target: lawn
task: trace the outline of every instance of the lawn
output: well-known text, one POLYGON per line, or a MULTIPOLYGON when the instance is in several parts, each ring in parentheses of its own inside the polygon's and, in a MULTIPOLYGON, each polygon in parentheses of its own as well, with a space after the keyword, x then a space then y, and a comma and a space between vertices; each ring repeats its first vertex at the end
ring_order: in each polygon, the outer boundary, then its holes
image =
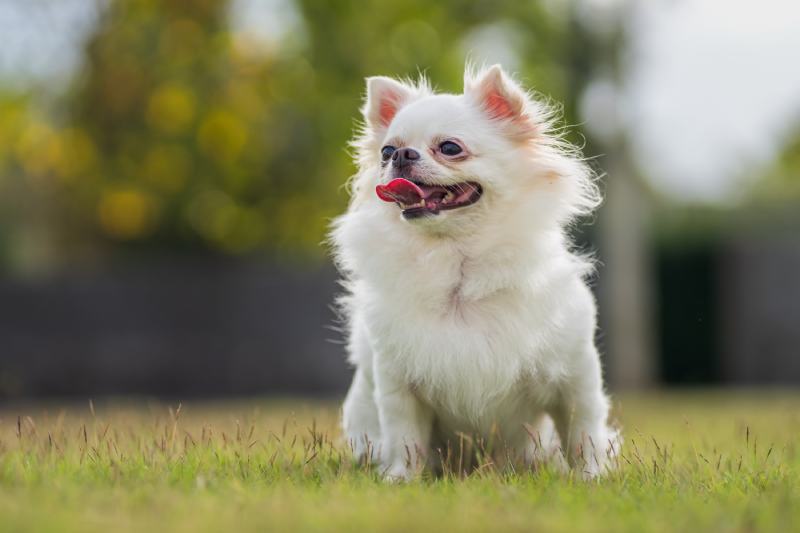
POLYGON ((800 393, 712 392, 695 391, 616 396, 615 415, 623 426, 626 440, 618 471, 598 482, 586 482, 545 469, 534 472, 487 467, 464 477, 455 473, 438 479, 430 477, 401 486, 381 483, 375 469, 351 463, 338 439, 336 403, 301 400, 253 400, 215 403, 187 402, 180 406, 157 403, 109 401, 64 405, 7 406, 0 408, 0 531, 121 531, 408 530, 683 531, 800 530, 800 456, 797 441, 800 430, 800 393))

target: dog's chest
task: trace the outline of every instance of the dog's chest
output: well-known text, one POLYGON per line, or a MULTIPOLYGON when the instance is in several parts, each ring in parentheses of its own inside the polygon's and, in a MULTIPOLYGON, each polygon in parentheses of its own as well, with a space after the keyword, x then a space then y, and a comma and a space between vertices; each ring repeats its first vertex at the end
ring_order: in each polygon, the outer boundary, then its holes
POLYGON ((478 300, 463 299, 458 282, 436 289, 430 286, 418 287, 410 291, 401 291, 390 299, 381 299, 380 311, 372 315, 375 339, 382 357, 386 357, 397 375, 403 376, 427 402, 466 419, 472 419, 494 409, 504 410, 522 384, 541 384, 537 387, 544 395, 546 384, 557 380, 562 371, 548 352, 548 323, 540 318, 535 305, 518 292, 499 290, 478 300))
POLYGON ((417 255, 397 254, 393 248, 388 255, 394 276, 387 282, 386 270, 371 270, 362 293, 368 301, 365 317, 379 357, 427 401, 457 415, 472 418, 494 406, 507 405, 506 398, 519 388, 520 383, 533 384, 544 394, 563 374, 562 361, 556 355, 559 312, 546 294, 537 294, 526 283, 526 273, 501 268, 496 261, 490 264, 466 260, 451 248, 421 249, 417 255))

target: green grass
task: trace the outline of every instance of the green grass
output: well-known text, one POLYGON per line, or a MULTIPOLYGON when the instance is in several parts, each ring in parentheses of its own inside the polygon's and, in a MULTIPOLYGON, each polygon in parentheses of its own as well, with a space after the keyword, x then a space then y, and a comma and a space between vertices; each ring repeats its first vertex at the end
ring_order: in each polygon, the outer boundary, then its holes
POLYGON ((210 404, 186 402, 179 413, 165 405, 104 402, 96 405, 6 407, 0 411, 0 531, 121 531, 408 530, 702 531, 800 530, 800 455, 796 439, 800 433, 800 395, 789 393, 681 393, 621 396, 615 399, 616 413, 627 438, 618 470, 599 482, 585 482, 544 469, 534 473, 489 466, 467 476, 428 477, 402 486, 381 483, 375 470, 351 463, 338 440, 338 407, 333 403, 259 400, 210 404))

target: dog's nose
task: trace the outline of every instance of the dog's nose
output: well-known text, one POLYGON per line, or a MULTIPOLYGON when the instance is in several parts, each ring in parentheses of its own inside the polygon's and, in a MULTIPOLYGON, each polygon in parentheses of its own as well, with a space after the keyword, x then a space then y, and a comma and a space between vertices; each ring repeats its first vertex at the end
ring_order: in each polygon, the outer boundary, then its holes
POLYGON ((392 156, 392 166, 396 168, 400 168, 408 165, 419 159, 421 157, 419 152, 412 148, 400 148, 395 151, 392 156))

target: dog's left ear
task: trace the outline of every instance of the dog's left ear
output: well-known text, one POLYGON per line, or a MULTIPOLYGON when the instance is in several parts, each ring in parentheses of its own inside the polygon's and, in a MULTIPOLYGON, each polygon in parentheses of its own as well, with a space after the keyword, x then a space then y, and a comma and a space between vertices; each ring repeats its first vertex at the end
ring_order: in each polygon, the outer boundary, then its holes
POLYGON ((475 75, 469 70, 465 73, 464 88, 464 94, 471 99, 490 120, 495 121, 512 137, 519 140, 523 140, 534 136, 536 132, 536 126, 528 96, 522 88, 505 74, 500 65, 494 65, 475 75))
POLYGON ((367 78, 367 93, 365 102, 362 110, 368 126, 374 131, 379 131, 387 128, 399 110, 411 100, 414 94, 413 88, 393 79, 381 76, 367 78))

